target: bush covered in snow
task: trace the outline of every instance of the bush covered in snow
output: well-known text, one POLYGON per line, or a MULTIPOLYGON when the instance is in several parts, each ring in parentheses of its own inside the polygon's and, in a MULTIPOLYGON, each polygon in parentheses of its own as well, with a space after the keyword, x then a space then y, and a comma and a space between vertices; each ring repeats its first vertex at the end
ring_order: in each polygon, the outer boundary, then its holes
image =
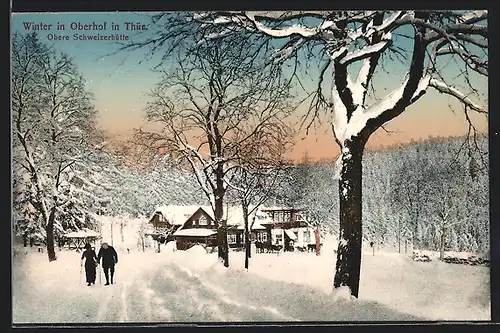
POLYGON ((453 256, 448 255, 443 258, 443 261, 449 263, 458 264, 462 264, 475 266, 478 265, 489 266, 490 264, 490 260, 485 258, 480 257, 473 255, 471 255, 465 258, 461 257, 453 256))
POLYGON ((428 262, 432 261, 432 257, 429 253, 420 251, 413 251, 412 259, 415 261, 424 262, 428 262))

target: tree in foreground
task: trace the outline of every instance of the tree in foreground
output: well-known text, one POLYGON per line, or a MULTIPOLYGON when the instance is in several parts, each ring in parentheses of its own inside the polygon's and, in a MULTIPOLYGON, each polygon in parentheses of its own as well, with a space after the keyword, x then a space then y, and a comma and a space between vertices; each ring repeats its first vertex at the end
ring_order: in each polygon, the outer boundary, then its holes
POLYGON ((95 131, 95 116, 96 112, 91 103, 91 95, 85 88, 85 82, 69 57, 50 49, 39 40, 37 34, 14 34, 12 42, 12 100, 13 164, 14 174, 21 186, 23 182, 24 202, 35 210, 25 210, 31 213, 44 235, 49 262, 57 259, 54 249, 54 228, 61 221, 61 217, 71 209, 82 209, 75 200, 73 181, 75 173, 92 150, 95 131))
MULTIPOLYGON (((295 57, 303 62, 320 64, 318 74, 318 85, 311 102, 310 115, 315 117, 321 112, 325 112, 332 129, 333 135, 341 151, 339 158, 340 236, 334 282, 334 288, 345 286, 349 288, 352 295, 358 298, 362 244, 362 159, 365 145, 372 134, 421 99, 426 92, 432 89, 456 99, 464 106, 463 113, 472 128, 471 113, 478 113, 487 116, 487 112, 473 96, 482 94, 471 82, 476 82, 488 76, 488 43, 487 10, 462 12, 398 11, 270 12, 213 12, 193 13, 190 20, 203 23, 195 33, 206 39, 221 39, 240 34, 255 33, 275 44, 280 43, 272 59, 279 61, 295 57), (377 79, 385 66, 406 66, 404 77, 391 79, 400 83, 384 97, 375 93, 380 83, 377 79), (447 65, 450 61, 457 66, 450 71, 447 65), (402 64, 397 63, 398 56, 402 64)), ((179 22, 169 30, 180 29, 183 23, 179 22)))
MULTIPOLYGON (((158 126, 159 130, 139 130, 136 135, 137 142, 154 152, 164 148, 181 165, 191 170, 213 210, 217 232, 219 258, 223 260, 226 268, 229 264, 226 220, 223 213, 224 202, 228 189, 230 177, 235 168, 259 165, 264 160, 257 148, 261 144, 263 150, 267 143, 288 135, 285 121, 291 109, 288 104, 290 93, 279 66, 275 66, 269 70, 262 70, 266 51, 252 44, 250 40, 239 36, 220 42, 212 42, 197 44, 190 31, 180 31, 181 40, 179 44, 175 44, 174 37, 159 35, 158 39, 168 39, 170 43, 175 45, 170 61, 162 64, 163 76, 151 94, 151 100, 147 107, 147 121, 158 126)), ((141 47, 146 45, 139 43, 129 45, 128 48, 141 47)), ((182 13, 172 13, 173 17, 188 17, 182 13)))

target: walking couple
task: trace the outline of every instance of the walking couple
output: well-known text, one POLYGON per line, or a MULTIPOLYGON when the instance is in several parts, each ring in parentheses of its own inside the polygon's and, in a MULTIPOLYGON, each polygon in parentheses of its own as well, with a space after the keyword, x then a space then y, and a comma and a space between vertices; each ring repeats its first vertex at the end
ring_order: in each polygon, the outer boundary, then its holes
POLYGON ((81 259, 83 266, 83 261, 85 258, 85 269, 87 286, 90 286, 91 284, 95 284, 96 276, 96 269, 102 257, 102 266, 105 275, 106 281, 105 285, 113 284, 113 279, 115 270, 114 266, 118 263, 118 256, 116 250, 105 242, 103 242, 97 256, 94 250, 88 242, 85 246, 85 250, 82 255, 81 259))

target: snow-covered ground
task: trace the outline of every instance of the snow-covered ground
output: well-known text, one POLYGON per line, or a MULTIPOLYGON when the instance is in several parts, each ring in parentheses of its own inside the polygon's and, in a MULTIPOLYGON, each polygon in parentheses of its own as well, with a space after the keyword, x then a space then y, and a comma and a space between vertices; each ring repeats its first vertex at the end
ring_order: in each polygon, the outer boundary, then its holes
POLYGON ((373 255, 368 249, 363 255, 360 300, 347 299, 340 293, 332 294, 331 289, 335 258, 333 251, 334 243, 324 238, 321 256, 308 253, 253 254, 248 273, 243 267, 245 254, 233 251, 230 256, 230 268, 226 269, 217 260, 217 254, 206 254, 204 250, 196 247, 188 251, 173 251, 170 243, 157 254, 152 247, 143 252, 134 247, 127 253, 125 244, 116 244, 120 257, 116 270, 116 285, 106 286, 98 283, 90 288, 85 285, 78 253, 64 250, 57 253, 58 261, 49 263, 45 254, 32 251, 27 254, 21 249, 17 250, 13 263, 13 323, 165 322, 209 321, 331 321, 486 320, 490 320, 490 306, 489 267, 457 265, 434 261, 427 263, 413 261, 409 256, 380 250, 373 255))

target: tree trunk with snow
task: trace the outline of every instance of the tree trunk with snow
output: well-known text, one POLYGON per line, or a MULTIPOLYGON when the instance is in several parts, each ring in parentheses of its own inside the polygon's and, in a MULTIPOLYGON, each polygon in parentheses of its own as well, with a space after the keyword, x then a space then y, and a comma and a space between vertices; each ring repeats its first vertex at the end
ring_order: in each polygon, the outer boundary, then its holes
POLYGON ((251 250, 250 245, 251 245, 250 238, 249 226, 248 215, 248 207, 247 205, 243 203, 242 207, 243 209, 245 236, 244 234, 245 242, 244 241, 245 246, 245 269, 249 269, 249 259, 251 254, 251 250))
MULTIPOLYGON (((253 229, 256 218, 256 217, 255 213, 252 218, 252 222, 249 226, 249 236, 251 235, 251 230, 253 229)), ((252 258, 251 244, 251 240, 250 237, 249 237, 248 254, 249 258, 252 258)))
POLYGON ((441 233, 440 238, 440 253, 439 260, 443 260, 444 256, 445 249, 446 235, 446 221, 442 221, 441 233))
POLYGON ((345 142, 345 148, 342 153, 342 162, 341 177, 339 181, 340 215, 340 233, 334 282, 334 288, 345 286, 349 287, 352 295, 358 298, 362 245, 362 159, 365 142, 356 137, 345 142))
POLYGON ((46 245, 48 258, 49 262, 54 261, 57 259, 55 252, 54 241, 54 224, 56 209, 57 208, 53 207, 50 212, 50 214, 47 221, 46 230, 46 245))
POLYGON ((216 170, 216 184, 214 206, 214 215, 217 226, 218 250, 218 255, 219 259, 223 260, 225 267, 229 267, 229 260, 227 234, 227 222, 224 217, 223 210, 224 196, 225 192, 224 187, 224 173, 222 164, 218 163, 216 170))
POLYGON ((320 255, 321 251, 321 244, 320 233, 318 228, 316 228, 314 232, 315 236, 316 254, 318 256, 320 255))

